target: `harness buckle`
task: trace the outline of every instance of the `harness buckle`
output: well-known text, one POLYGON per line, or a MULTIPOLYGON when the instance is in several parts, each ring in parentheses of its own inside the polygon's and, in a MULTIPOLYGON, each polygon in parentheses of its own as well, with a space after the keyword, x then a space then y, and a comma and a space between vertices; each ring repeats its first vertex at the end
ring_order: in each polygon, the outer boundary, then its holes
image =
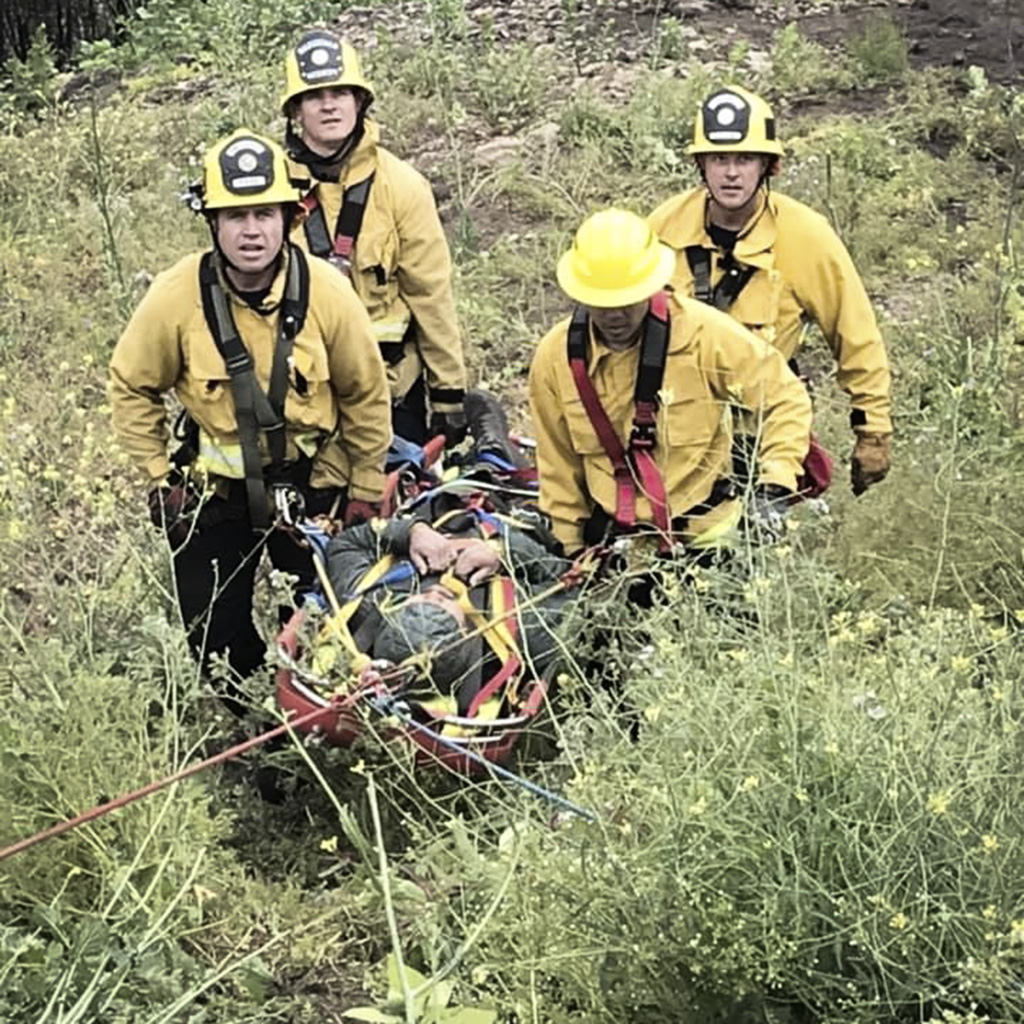
POLYGON ((653 422, 643 422, 635 421, 633 427, 630 439, 630 448, 650 451, 656 447, 656 424, 653 422))
POLYGON ((228 372, 232 375, 249 370, 253 365, 251 357, 247 351, 243 351, 235 355, 227 357, 225 361, 228 372))
POLYGON ((331 252, 327 257, 327 261, 339 271, 347 277, 351 276, 352 261, 348 256, 335 252, 331 252))

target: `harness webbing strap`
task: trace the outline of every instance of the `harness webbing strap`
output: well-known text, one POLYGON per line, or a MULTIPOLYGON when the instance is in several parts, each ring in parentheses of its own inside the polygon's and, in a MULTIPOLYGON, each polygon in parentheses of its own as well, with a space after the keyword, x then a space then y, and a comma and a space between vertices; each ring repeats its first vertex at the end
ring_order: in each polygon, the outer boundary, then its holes
POLYGON ((612 464, 616 490, 616 521, 620 526, 631 527, 635 522, 635 490, 625 451, 602 405, 587 371, 587 358, 589 318, 585 308, 577 307, 573 314, 568 334, 568 351, 570 367, 580 399, 601 445, 612 464))
POLYGON ((345 190, 333 238, 329 233, 323 209, 314 189, 303 199, 301 204, 307 212, 304 229, 310 252, 319 257, 328 259, 346 275, 351 274, 351 258, 362 224, 374 176, 373 174, 345 190))
POLYGON ((710 252, 699 245, 686 246, 684 251, 694 280, 694 296, 697 300, 706 304, 713 304, 710 276, 710 252))
POLYGON ((658 393, 662 385, 670 332, 666 296, 663 291, 652 298, 649 311, 644 321, 634 396, 634 420, 627 453, 603 407, 587 371, 589 332, 589 318, 584 307, 577 307, 571 321, 568 334, 568 352, 570 367, 580 399, 601 445, 612 464, 616 490, 615 522, 620 528, 631 529, 636 523, 636 477, 651 505, 654 522, 662 536, 661 543, 666 546, 670 541, 670 521, 665 484, 655 458, 658 393))
POLYGON ((212 253, 205 253, 200 264, 200 292, 207 326, 228 370, 235 409, 251 525, 254 530, 263 531, 270 526, 270 512, 259 440, 261 432, 266 437, 271 476, 284 464, 286 452, 284 408, 288 384, 288 368, 296 336, 302 328, 308 305, 308 267, 300 250, 289 244, 288 275, 279 315, 279 325, 269 382, 269 393, 264 393, 256 378, 252 356, 239 335, 212 253))
POLYGON ((711 251, 699 245, 686 246, 684 251, 694 280, 694 296, 700 301, 713 306, 722 311, 728 311, 755 273, 758 268, 738 262, 730 251, 720 259, 724 274, 715 287, 711 286, 711 251))
POLYGON ((666 293, 660 292, 652 297, 649 313, 645 318, 634 398, 635 411, 630 440, 630 451, 640 479, 640 483, 652 507, 653 518, 663 538, 662 544, 667 544, 670 531, 670 521, 665 483, 653 454, 656 444, 656 423, 658 394, 662 387, 669 340, 669 325, 666 293))

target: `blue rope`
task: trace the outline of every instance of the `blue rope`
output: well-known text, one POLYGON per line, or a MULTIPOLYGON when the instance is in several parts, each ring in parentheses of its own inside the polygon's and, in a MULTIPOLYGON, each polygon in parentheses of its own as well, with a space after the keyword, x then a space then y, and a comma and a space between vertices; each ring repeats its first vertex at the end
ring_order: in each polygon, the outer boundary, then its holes
POLYGON ((551 791, 546 789, 459 745, 414 720, 411 716, 397 708, 393 699, 371 697, 369 702, 372 707, 384 716, 395 716, 408 726, 428 734, 432 740, 466 757, 499 776, 518 785, 533 794, 560 806, 591 823, 597 822, 598 818, 596 814, 551 791))

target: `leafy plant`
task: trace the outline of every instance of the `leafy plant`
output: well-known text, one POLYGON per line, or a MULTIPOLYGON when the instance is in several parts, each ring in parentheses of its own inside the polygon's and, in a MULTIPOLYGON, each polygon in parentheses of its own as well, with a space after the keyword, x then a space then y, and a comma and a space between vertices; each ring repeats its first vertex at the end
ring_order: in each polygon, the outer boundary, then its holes
POLYGON ((777 34, 771 54, 772 60, 772 90, 781 95, 805 94, 812 91, 849 88, 853 83, 853 78, 841 55, 831 53, 824 47, 803 35, 796 22, 790 22, 777 34))
POLYGON ((44 26, 40 25, 34 31, 25 59, 21 60, 12 56, 3 63, 0 81, 4 87, 4 94, 0 103, 0 118, 15 128, 27 119, 36 117, 54 104, 56 66, 55 55, 44 26))
POLYGON ((850 37, 845 44, 850 57, 865 75, 868 81, 887 82, 900 79, 909 66, 907 43, 900 28, 892 19, 875 17, 867 22, 861 32, 850 37))

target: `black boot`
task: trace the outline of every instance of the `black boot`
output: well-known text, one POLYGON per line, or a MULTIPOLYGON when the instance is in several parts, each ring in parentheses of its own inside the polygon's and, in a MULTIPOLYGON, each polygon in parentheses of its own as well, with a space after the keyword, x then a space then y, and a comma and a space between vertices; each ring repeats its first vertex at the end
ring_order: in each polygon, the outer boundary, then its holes
POLYGON ((478 456, 489 454, 497 457, 518 469, 525 468, 527 463, 509 441, 507 417, 497 397, 486 391, 473 389, 465 393, 464 405, 469 431, 474 440, 474 454, 478 456))

